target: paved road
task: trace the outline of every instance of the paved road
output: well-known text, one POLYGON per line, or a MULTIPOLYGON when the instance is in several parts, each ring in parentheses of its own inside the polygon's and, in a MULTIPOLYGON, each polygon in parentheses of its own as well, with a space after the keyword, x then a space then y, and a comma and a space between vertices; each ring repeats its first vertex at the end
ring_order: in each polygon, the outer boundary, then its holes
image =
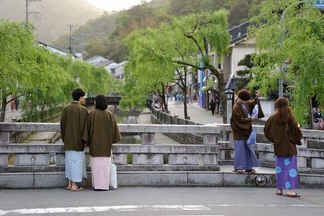
MULTIPOLYGON (((188 115, 190 116, 190 120, 201 124, 223 123, 223 119, 222 118, 219 114, 213 115, 212 116, 211 111, 206 110, 201 107, 195 102, 193 103, 187 103, 187 107, 188 115)), ((183 118, 184 120, 184 105, 182 104, 175 104, 175 101, 170 101, 169 100, 168 105, 169 110, 172 115, 178 115, 179 118, 183 118)))
POLYGON ((240 216, 249 216, 253 215, 268 216, 303 216, 307 215, 312 216, 323 216, 324 208, 324 189, 300 189, 301 198, 290 198, 286 196, 276 196, 274 188, 221 188, 215 187, 207 188, 197 187, 191 188, 185 187, 167 188, 127 187, 118 189, 111 191, 100 192, 87 189, 81 191, 73 192, 62 189, 20 190, 0 190, 0 215, 89 215, 127 215, 136 216, 169 215, 240 216))
POLYGON ((5 118, 5 122, 13 122, 15 118, 16 119, 21 119, 21 117, 20 108, 17 112, 17 110, 12 111, 8 109, 7 108, 5 118))

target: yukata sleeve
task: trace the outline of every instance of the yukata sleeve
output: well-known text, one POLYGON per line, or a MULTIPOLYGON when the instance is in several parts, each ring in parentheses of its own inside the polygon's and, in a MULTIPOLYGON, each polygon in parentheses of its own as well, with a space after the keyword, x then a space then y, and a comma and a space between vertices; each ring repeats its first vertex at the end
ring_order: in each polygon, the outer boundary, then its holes
POLYGON ((273 143, 273 139, 271 127, 272 127, 271 124, 272 119, 270 117, 266 122, 264 128, 264 134, 267 139, 271 142, 273 143))

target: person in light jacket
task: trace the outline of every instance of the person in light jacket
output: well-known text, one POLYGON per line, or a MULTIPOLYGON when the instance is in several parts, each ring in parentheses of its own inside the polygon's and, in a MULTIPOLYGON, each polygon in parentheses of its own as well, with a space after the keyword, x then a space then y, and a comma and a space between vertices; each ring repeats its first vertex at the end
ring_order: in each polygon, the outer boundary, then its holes
POLYGON ((83 140, 86 141, 89 148, 91 168, 92 184, 94 190, 109 190, 109 178, 110 174, 111 160, 112 144, 120 141, 122 137, 120 133, 116 122, 112 113, 107 110, 108 102, 104 95, 97 95, 95 101, 95 109, 90 112, 86 123, 86 129, 83 135, 83 140))
POLYGON ((283 97, 276 100, 275 107, 276 111, 273 115, 269 117, 265 124, 264 131, 265 136, 269 141, 273 143, 274 147, 275 160, 276 168, 276 175, 277 195, 283 195, 283 189, 287 189, 287 196, 292 197, 300 197, 297 193, 292 190, 298 187, 297 156, 297 150, 296 146, 301 144, 300 140, 302 139, 302 133, 288 105, 288 100, 283 97))

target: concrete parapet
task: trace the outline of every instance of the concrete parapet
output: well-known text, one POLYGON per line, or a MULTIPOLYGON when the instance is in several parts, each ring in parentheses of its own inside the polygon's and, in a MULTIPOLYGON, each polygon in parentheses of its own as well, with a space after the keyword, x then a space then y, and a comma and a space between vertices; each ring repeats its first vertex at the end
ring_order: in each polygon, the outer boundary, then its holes
MULTIPOLYGON (((256 179, 266 179, 266 186, 274 186, 274 173, 242 174, 236 174, 229 171, 225 172, 220 170, 220 165, 233 164, 233 142, 226 138, 231 136, 222 136, 222 134, 231 132, 230 126, 222 124, 216 125, 148 125, 120 124, 119 128, 122 133, 141 135, 142 144, 115 144, 113 148, 114 160, 118 168, 118 180, 120 186, 146 186, 150 185, 159 186, 256 186, 256 179), (170 144, 163 144, 155 145, 154 138, 155 133, 190 134, 200 135, 202 143, 170 144)), ((7 139, 0 139, 0 184, 0 188, 29 188, 62 187, 67 183, 64 177, 64 153, 63 146, 58 144, 18 144, 12 143, 7 139)), ((298 148, 298 162, 301 187, 324 187, 324 149, 309 149, 306 144, 298 148)), ((0 123, 0 136, 4 137, 12 131, 30 131, 59 132, 59 123, 0 123)), ((274 167, 273 146, 269 143, 257 143, 254 148, 263 166, 274 167)), ((315 139, 323 139, 324 131, 315 131, 303 130, 305 144, 308 138, 315 139)), ((263 126, 256 126, 258 135, 263 133, 263 126)), ((89 179, 82 184, 89 186, 89 179)))

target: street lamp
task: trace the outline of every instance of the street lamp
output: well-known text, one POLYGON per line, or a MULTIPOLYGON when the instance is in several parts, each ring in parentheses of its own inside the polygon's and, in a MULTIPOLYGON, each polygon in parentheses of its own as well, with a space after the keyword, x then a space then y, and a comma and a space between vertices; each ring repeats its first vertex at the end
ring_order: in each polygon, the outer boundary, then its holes
POLYGON ((227 89, 225 92, 225 93, 227 100, 232 100, 234 95, 234 91, 231 89, 227 89))

